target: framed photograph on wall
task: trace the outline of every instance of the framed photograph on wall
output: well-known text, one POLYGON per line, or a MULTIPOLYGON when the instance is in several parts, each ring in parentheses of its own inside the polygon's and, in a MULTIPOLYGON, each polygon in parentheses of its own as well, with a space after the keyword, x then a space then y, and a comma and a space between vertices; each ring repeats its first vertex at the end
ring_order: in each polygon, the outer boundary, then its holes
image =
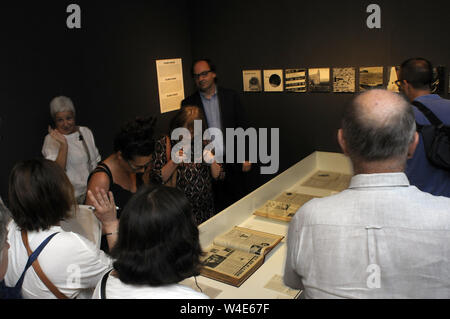
POLYGON ((262 85, 261 70, 244 70, 242 71, 243 75, 243 88, 244 92, 261 92, 262 90, 262 85))
POLYGON ((445 94, 445 66, 438 66, 433 68, 433 81, 431 91, 434 94, 442 95, 445 94))
POLYGON ((356 89, 356 71, 355 67, 348 67, 344 68, 333 68, 333 92, 338 93, 354 93, 356 89))
POLYGON ((264 70, 264 91, 267 92, 281 92, 284 90, 283 85, 283 70, 279 69, 275 69, 273 70, 264 70))
POLYGON ((290 92, 303 93, 307 91, 307 87, 306 80, 307 80, 306 69, 304 68, 298 68, 294 69, 286 69, 284 73, 285 77, 285 90, 286 92, 290 92))
POLYGON ((330 68, 312 68, 308 69, 308 79, 309 91, 312 92, 330 92, 331 90, 330 68))
POLYGON ((394 92, 399 92, 399 88, 398 87, 395 83, 398 79, 398 76, 399 66, 391 66, 393 67, 389 67, 387 71, 387 77, 388 81, 387 90, 394 92))
POLYGON ((364 91, 371 89, 378 88, 383 88, 383 67, 360 67, 359 74, 359 89, 361 92, 364 91))

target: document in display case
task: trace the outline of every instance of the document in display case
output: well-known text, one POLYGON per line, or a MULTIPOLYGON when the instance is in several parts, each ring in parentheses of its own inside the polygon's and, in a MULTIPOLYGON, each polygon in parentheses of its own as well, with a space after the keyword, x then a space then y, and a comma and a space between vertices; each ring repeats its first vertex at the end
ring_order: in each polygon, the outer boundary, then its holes
POLYGON ((314 152, 275 177, 243 198, 206 221, 199 226, 201 246, 209 253, 201 260, 207 260, 212 254, 219 255, 211 258, 210 262, 213 267, 204 267, 203 275, 190 279, 197 287, 196 282, 209 297, 219 299, 259 299, 298 298, 301 292, 289 290, 283 283, 284 265, 286 259, 287 245, 283 238, 264 258, 264 253, 257 255, 255 259, 247 265, 244 260, 237 259, 237 264, 233 265, 234 260, 225 257, 238 255, 241 250, 218 244, 217 239, 222 234, 226 234, 236 226, 254 231, 276 234, 279 239, 285 237, 288 231, 289 222, 258 216, 253 213, 270 200, 280 200, 294 204, 301 197, 294 194, 311 195, 317 197, 323 197, 333 195, 348 184, 353 173, 353 168, 350 159, 341 153, 321 152, 314 152), (211 287, 215 289, 212 293, 207 291, 204 287, 211 287), (221 246, 211 253, 212 245, 221 246), (238 283, 231 285, 230 280, 238 283), (224 261, 228 262, 229 269, 224 261))
POLYGON ((291 192, 285 192, 273 200, 269 200, 261 207, 255 210, 253 214, 258 216, 289 222, 301 206, 313 198, 317 198, 321 196, 310 195, 291 192))
POLYGON ((208 248, 205 255, 201 258, 203 267, 200 273, 204 276, 213 279, 238 287, 262 265, 266 254, 276 246, 285 236, 282 236, 235 226, 232 230, 215 238, 212 245, 208 248))
POLYGON ((348 188, 352 177, 352 175, 335 172, 325 171, 320 170, 313 174, 307 181, 301 185, 304 186, 329 190, 340 192, 348 188))

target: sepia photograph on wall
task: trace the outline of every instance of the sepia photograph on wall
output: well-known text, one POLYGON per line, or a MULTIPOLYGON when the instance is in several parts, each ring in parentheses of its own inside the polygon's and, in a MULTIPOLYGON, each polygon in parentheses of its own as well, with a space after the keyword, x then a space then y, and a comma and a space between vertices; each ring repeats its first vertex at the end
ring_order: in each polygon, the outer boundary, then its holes
POLYGON ((331 92, 330 69, 328 68, 310 68, 308 71, 308 79, 309 91, 312 92, 331 92))
POLYGON ((262 87, 261 70, 244 70, 242 71, 243 77, 243 91, 246 92, 260 92, 262 91, 262 87))
POLYGON ((393 67, 388 67, 387 72, 387 80, 388 78, 387 90, 394 92, 399 92, 399 89, 397 85, 396 86, 396 82, 398 79, 398 75, 399 67, 397 66, 391 66, 393 67))
POLYGON ((264 70, 264 91, 269 92, 281 92, 284 90, 283 85, 283 70, 279 69, 274 69, 276 70, 264 70))
POLYGON ((359 91, 362 92, 371 89, 379 88, 383 88, 383 67, 360 67, 359 74, 359 91))
POLYGON ((353 67, 348 67, 344 68, 333 68, 333 92, 338 93, 354 93, 356 89, 356 69, 353 67))
POLYGON ((286 69, 285 72, 285 91, 288 92, 298 92, 303 93, 307 91, 306 79, 307 77, 305 68, 296 68, 294 69, 286 69))

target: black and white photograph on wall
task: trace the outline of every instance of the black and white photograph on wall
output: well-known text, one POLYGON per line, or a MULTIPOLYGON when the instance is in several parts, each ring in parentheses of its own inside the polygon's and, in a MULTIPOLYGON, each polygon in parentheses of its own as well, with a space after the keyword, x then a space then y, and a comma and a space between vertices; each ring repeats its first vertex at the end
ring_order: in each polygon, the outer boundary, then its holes
POLYGON ((365 91, 370 89, 381 88, 383 87, 383 67, 360 67, 359 78, 359 88, 360 92, 365 91))
POLYGON ((283 70, 279 69, 275 69, 273 70, 264 70, 264 91, 269 92, 281 92, 284 90, 283 85, 283 70))
POLYGON ((297 68, 295 69, 286 69, 285 72, 285 91, 290 92, 292 92, 303 93, 307 91, 306 80, 306 69, 302 68, 297 68))
POLYGON ((387 90, 394 92, 399 92, 399 89, 395 82, 398 80, 398 73, 399 67, 397 66, 391 66, 393 67, 388 67, 387 72, 387 80, 388 78, 387 90))
POLYGON ((262 87, 261 70, 243 70, 243 88, 244 92, 260 92, 262 91, 262 87))
POLYGON ((356 88, 356 71, 355 67, 347 67, 345 68, 333 68, 333 92, 338 93, 351 93, 355 92, 356 88))
POLYGON ((433 74, 432 93, 435 94, 441 95, 445 94, 445 66, 438 66, 433 68, 433 74))
POLYGON ((331 92, 330 69, 328 68, 310 68, 308 71, 308 79, 309 91, 312 92, 331 92))

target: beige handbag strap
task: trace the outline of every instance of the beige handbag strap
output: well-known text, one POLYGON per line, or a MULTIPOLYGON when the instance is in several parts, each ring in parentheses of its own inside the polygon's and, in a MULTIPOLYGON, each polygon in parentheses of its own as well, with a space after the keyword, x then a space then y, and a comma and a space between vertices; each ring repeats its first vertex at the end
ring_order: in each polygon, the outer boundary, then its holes
POLYGON ((77 130, 79 134, 79 138, 82 143, 84 149, 87 155, 88 159, 88 166, 89 172, 91 169, 91 157, 89 152, 89 148, 88 147, 85 139, 81 132, 80 128, 78 127, 77 126, 77 130))
MULTIPOLYGON (((53 284, 43 272, 38 262, 38 259, 36 258, 32 265, 36 273, 41 280, 50 291, 59 299, 69 299, 69 298, 59 291, 57 287, 53 284)), ((28 241, 27 231, 23 230, 22 230, 21 234, 22 236, 22 240, 27 250, 28 256, 29 256, 33 253, 30 248, 28 241)))

